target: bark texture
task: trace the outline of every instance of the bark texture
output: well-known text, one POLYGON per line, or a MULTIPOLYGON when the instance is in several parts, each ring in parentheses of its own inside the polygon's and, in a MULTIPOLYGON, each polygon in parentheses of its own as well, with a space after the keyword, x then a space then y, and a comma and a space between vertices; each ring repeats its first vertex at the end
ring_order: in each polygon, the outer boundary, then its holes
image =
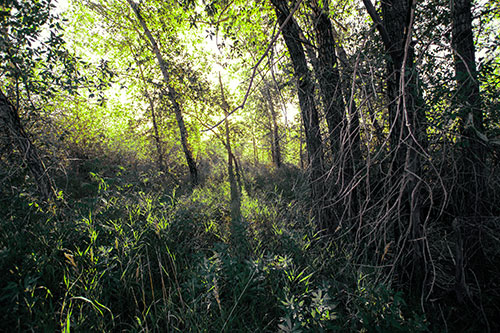
POLYGON ((460 208, 457 213, 462 216, 476 216, 484 214, 482 195, 486 188, 484 178, 484 162, 486 150, 478 134, 484 131, 480 92, 475 59, 475 49, 473 39, 471 5, 471 0, 452 0, 451 7, 453 23, 452 40, 457 88, 457 107, 459 111, 459 130, 462 137, 460 141, 461 145, 461 155, 459 161, 458 187, 460 192, 455 195, 455 205, 460 208))
POLYGON ((338 49, 336 42, 335 32, 328 14, 329 10, 328 1, 323 1, 323 7, 315 0, 311 4, 315 22, 315 33, 317 45, 317 64, 314 68, 319 82, 319 86, 324 107, 324 111, 329 130, 330 145, 333 159, 338 171, 337 184, 340 188, 336 192, 343 196, 342 200, 345 204, 345 210, 351 218, 359 210, 356 190, 354 179, 356 171, 356 164, 361 158, 359 143, 359 122, 354 101, 349 97, 349 114, 344 99, 344 92, 349 96, 349 88, 342 85, 350 81, 348 79, 342 80, 339 69, 339 62, 337 57, 338 49))
POLYGON ((335 40, 332 27, 331 22, 326 12, 327 8, 322 9, 315 0, 311 5, 314 13, 316 25, 315 26, 315 33, 318 50, 316 73, 319 82, 319 86, 324 107, 324 111, 329 129, 329 137, 333 158, 340 153, 342 142, 342 134, 345 124, 345 105, 343 100, 336 54, 335 40))
POLYGON ((382 38, 387 55, 387 92, 390 127, 389 137, 391 153, 391 164, 389 170, 390 180, 389 199, 390 205, 394 199, 398 208, 397 217, 398 222, 394 226, 394 236, 401 253, 407 253, 409 265, 401 267, 401 282, 405 282, 405 274, 412 285, 411 290, 421 290, 425 279, 425 237, 423 227, 421 188, 421 181, 422 177, 420 155, 421 141, 425 135, 421 122, 423 116, 418 112, 424 112, 419 107, 419 96, 417 88, 417 73, 414 63, 414 52, 412 38, 415 0, 388 0, 382 2, 382 20, 369 0, 363 0, 366 8, 382 38))
POLYGON ((297 81, 298 95, 301 112, 306 139, 306 147, 308 155, 311 173, 310 179, 312 195, 312 199, 315 206, 315 215, 320 228, 333 232, 336 228, 338 222, 334 220, 331 211, 325 206, 326 194, 326 190, 323 177, 324 177, 323 149, 321 135, 319 118, 314 98, 314 85, 308 68, 304 50, 300 38, 300 29, 295 20, 291 18, 286 22, 290 12, 285 1, 275 0, 270 0, 274 7, 279 23, 283 26, 282 33, 293 64, 295 81, 297 81))
POLYGON ((457 86, 456 103, 459 117, 460 149, 457 168, 458 170, 457 185, 453 194, 453 205, 457 217, 453 224, 457 238, 457 254, 455 284, 455 293, 459 303, 473 303, 467 288, 467 283, 474 284, 478 281, 489 281, 488 269, 484 263, 488 262, 483 249, 483 243, 481 239, 481 231, 485 216, 488 212, 487 208, 491 204, 487 197, 487 184, 485 178, 485 161, 487 149, 479 136, 484 130, 480 91, 475 60, 475 50, 473 38, 471 4, 471 0, 451 0, 452 25, 452 43, 454 54, 455 73, 457 86), (471 237, 474 233, 477 237, 471 237))

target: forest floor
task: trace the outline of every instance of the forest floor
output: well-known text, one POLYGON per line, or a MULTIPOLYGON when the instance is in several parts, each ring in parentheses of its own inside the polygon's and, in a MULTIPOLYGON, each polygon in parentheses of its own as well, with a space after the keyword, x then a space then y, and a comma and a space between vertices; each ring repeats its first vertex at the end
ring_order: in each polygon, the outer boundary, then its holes
POLYGON ((102 166, 99 161, 88 161, 78 172, 57 181, 65 190, 54 203, 39 203, 28 191, 1 202, 2 221, 0 225, 1 323, 3 330, 84 332, 97 331, 262 332, 320 332, 324 331, 381 332, 408 332, 427 331, 432 328, 418 304, 412 304, 401 291, 395 291, 381 279, 375 268, 358 266, 341 240, 327 240, 316 232, 307 207, 307 181, 299 169, 288 167, 277 170, 262 168, 247 172, 243 177, 241 206, 245 232, 237 241, 230 236, 229 187, 222 174, 206 177, 201 185, 193 189, 173 186, 161 175, 118 167, 102 166))

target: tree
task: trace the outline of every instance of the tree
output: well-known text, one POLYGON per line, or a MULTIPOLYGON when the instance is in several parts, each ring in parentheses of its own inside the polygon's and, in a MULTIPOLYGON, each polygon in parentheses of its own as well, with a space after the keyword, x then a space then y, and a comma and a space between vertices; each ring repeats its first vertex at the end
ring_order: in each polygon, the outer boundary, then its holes
POLYGON ((467 265, 474 275, 474 279, 484 280, 488 270, 480 264, 487 262, 482 246, 467 256, 467 252, 474 247, 473 243, 482 241, 475 238, 478 231, 469 228, 480 229, 481 219, 486 212, 485 205, 487 205, 486 194, 487 188, 485 180, 485 164, 487 151, 484 142, 484 136, 483 114, 475 56, 475 51, 472 27, 471 0, 451 0, 452 29, 452 46, 454 59, 455 77, 457 86, 455 102, 458 109, 458 127, 460 138, 460 147, 458 165, 457 186, 454 195, 455 208, 458 218, 454 220, 453 226, 458 239, 457 249, 458 249, 455 280, 455 290, 458 302, 464 304, 468 297, 466 282, 466 273, 464 269, 467 265), (468 226, 464 221, 470 223, 468 226))
POLYGON ((415 1, 399 0, 382 1, 382 20, 370 0, 362 0, 380 35, 387 54, 387 90, 388 110, 390 122, 390 148, 392 157, 390 171, 391 186, 399 190, 386 193, 389 205, 393 206, 393 200, 396 200, 397 206, 402 208, 402 212, 398 212, 398 222, 394 228, 395 238, 401 252, 411 253, 409 265, 403 269, 410 277, 415 289, 420 290, 426 276, 425 261, 425 241, 423 225, 421 189, 422 183, 421 163, 420 158, 421 141, 426 132, 422 128, 418 94, 416 80, 418 75, 414 63, 414 46, 412 38, 415 10, 415 1), (414 239, 410 244, 409 239, 414 239))
POLYGON ((312 1, 310 4, 315 22, 314 27, 317 46, 317 59, 314 67, 318 81, 324 108, 324 112, 329 131, 330 146, 334 163, 340 175, 339 179, 340 187, 339 193, 348 193, 347 208, 350 217, 357 209, 357 191, 353 181, 355 174, 355 165, 361 158, 359 142, 359 122, 355 104, 352 98, 347 101, 350 107, 347 111, 344 100, 346 96, 351 96, 351 94, 343 95, 350 89, 344 86, 350 80, 346 79, 341 80, 337 55, 343 51, 336 45, 338 41, 328 13, 330 12, 329 1, 323 1, 322 7, 318 1, 312 1))
POLYGON ((483 116, 481 104, 481 98, 475 58, 475 51, 472 28, 471 0, 452 0, 451 5, 452 23, 452 45, 454 58, 455 76, 457 86, 456 103, 459 110, 459 128, 461 151, 458 163, 458 191, 456 201, 459 214, 463 216, 479 216, 483 214, 484 210, 483 194, 486 188, 484 178, 484 167, 486 152, 485 146, 481 137, 484 136, 483 116))
POLYGON ((269 132, 271 151, 271 159, 273 164, 279 169, 282 165, 281 146, 280 142, 281 140, 279 130, 278 119, 278 115, 275 108, 275 104, 272 93, 273 87, 271 83, 267 81, 265 77, 263 77, 262 82, 262 86, 260 90, 262 96, 261 103, 262 107, 265 111, 266 117, 269 121, 266 127, 269 132))
POLYGON ((304 49, 300 41, 300 29, 293 17, 293 13, 288 8, 286 1, 272 0, 278 21, 282 27, 282 34, 286 45, 290 55, 294 70, 294 77, 296 81, 299 101, 306 139, 306 145, 311 173, 310 177, 311 191, 311 198, 315 207, 315 215, 317 219, 318 226, 323 229, 333 232, 336 228, 336 222, 332 221, 331 213, 324 203, 326 199, 326 190, 323 178, 325 174, 323 156, 323 145, 321 139, 321 132, 318 112, 314 98, 314 86, 310 72, 308 68, 304 49))
POLYGON ((226 136, 225 141, 225 145, 228 156, 228 175, 230 186, 230 199, 231 225, 231 235, 234 245, 239 246, 244 239, 244 230, 241 213, 241 187, 237 182, 237 178, 239 178, 239 173, 236 159, 233 153, 231 143, 231 134, 229 120, 229 113, 230 107, 225 97, 224 88, 220 74, 219 75, 219 81, 221 92, 222 107, 225 115, 225 132, 226 136))
POLYGON ((51 14, 51 2, 47 0, 33 2, 15 1, 3 1, 0 5, 0 66, 1 70, 0 93, 0 126, 4 139, 2 153, 18 151, 37 185, 42 196, 47 199, 55 196, 55 187, 40 154, 40 149, 33 139, 33 133, 28 133, 22 114, 31 118, 40 119, 44 105, 60 90, 72 93, 85 80, 77 72, 79 63, 75 57, 67 51, 61 30, 62 28, 57 17, 51 14), (42 28, 45 24, 48 37, 42 37, 42 28))
POLYGON ((315 26, 315 32, 318 48, 317 71, 316 75, 318 80, 324 107, 324 111, 329 129, 329 135, 332 153, 334 157, 340 153, 341 147, 342 133, 346 123, 345 110, 340 79, 339 69, 336 54, 335 40, 330 19, 327 14, 329 9, 327 1, 322 9, 317 1, 312 1, 311 6, 314 14, 315 26))
POLYGON ((153 98, 148 89, 146 79, 142 65, 141 61, 135 56, 139 53, 134 50, 130 42, 129 44, 130 50, 133 55, 134 53, 134 59, 137 65, 140 74, 140 78, 143 82, 143 93, 147 100, 149 104, 152 120, 154 134, 153 137, 156 145, 157 153, 157 157, 158 169, 161 171, 165 171, 164 160, 164 154, 160 136, 159 131, 159 127, 157 123, 157 113, 155 109, 155 104, 153 98))
POLYGON ((41 158, 37 148, 27 134, 21 122, 18 111, 0 89, 0 128, 2 133, 4 133, 4 144, 8 146, 13 146, 20 151, 27 166, 35 181, 38 186, 40 192, 45 199, 51 198, 54 194, 55 188, 53 183, 41 158))
POLYGON ((181 137, 181 141, 187 164, 189 168, 192 184, 197 185, 199 181, 198 178, 198 172, 195 160, 193 159, 191 147, 189 146, 188 133, 186 129, 182 113, 182 108, 178 101, 178 94, 171 82, 168 66, 162 55, 157 43, 146 24, 144 19, 141 14, 138 4, 131 0, 127 0, 128 3, 133 10, 140 24, 144 31, 145 36, 151 45, 154 54, 157 60, 167 88, 167 93, 175 113, 181 137))

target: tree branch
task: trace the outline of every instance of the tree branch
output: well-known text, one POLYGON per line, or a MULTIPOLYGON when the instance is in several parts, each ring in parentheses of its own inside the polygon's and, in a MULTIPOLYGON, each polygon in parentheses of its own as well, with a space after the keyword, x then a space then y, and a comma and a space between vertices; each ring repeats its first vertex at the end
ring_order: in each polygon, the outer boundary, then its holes
POLYGON ((391 48, 392 42, 384 26, 382 21, 375 8, 371 2, 371 0, 363 0, 363 2, 368 13, 372 19, 376 27, 380 34, 385 47, 388 51, 391 48))
POLYGON ((303 0, 299 0, 296 5, 290 13, 286 19, 272 39, 265 51, 254 66, 253 65, 252 73, 249 84, 242 103, 231 111, 222 119, 214 125, 205 131, 208 131, 217 127, 223 123, 227 118, 238 110, 243 108, 245 105, 250 93, 257 70, 259 66, 265 58, 278 38, 283 29, 292 17, 299 7, 303 0))

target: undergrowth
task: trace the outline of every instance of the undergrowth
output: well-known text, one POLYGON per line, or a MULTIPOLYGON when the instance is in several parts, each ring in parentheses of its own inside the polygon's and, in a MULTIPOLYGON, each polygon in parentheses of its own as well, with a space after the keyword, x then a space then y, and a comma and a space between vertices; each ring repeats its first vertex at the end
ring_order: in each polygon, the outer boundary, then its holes
POLYGON ((342 241, 328 242, 317 233, 304 205, 304 183, 295 183, 292 188, 284 179, 292 177, 298 170, 246 174, 242 207, 248 252, 237 252, 230 240, 229 187, 224 181, 211 182, 190 190, 161 185, 161 177, 151 173, 134 173, 123 168, 106 169, 95 167, 65 185, 56 202, 42 203, 28 193, 12 189, 11 200, 2 202, 0 229, 0 303, 2 311, 0 321, 3 331, 59 331, 70 332, 109 331, 300 332, 345 331, 360 332, 412 332, 429 330, 425 317, 407 305, 404 295, 377 281, 372 270, 352 264, 349 252, 342 245, 342 241))

